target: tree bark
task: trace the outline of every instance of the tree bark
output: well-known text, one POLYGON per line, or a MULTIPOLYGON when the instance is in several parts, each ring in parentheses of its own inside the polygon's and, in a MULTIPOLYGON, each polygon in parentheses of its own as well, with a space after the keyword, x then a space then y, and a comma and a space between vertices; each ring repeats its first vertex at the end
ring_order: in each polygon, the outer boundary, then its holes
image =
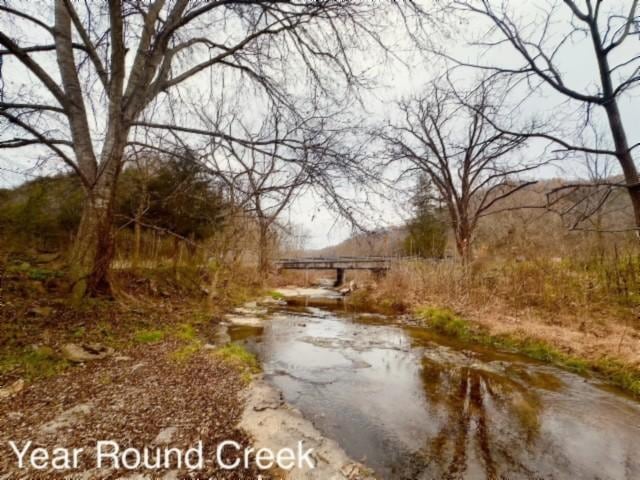
MULTIPOLYGON (((634 214, 634 219, 636 227, 640 229, 640 186, 638 172, 630 151, 626 134, 619 109, 616 100, 611 100, 605 107, 612 135, 616 149, 616 155, 623 171, 625 181, 630 198, 634 214)), ((635 233, 640 236, 640 230, 635 233)))
MULTIPOLYGON (((594 19, 590 24, 591 35, 597 61, 602 86, 603 98, 607 99, 603 105, 606 113, 618 160, 623 171, 634 214, 635 226, 640 229, 640 190, 638 173, 629 146, 627 136, 618 104, 618 98, 615 93, 612 76, 612 71, 607 54, 604 48, 597 21, 594 19)), ((640 230, 636 232, 640 237, 640 230)))
POLYGON ((126 140, 126 133, 114 133, 108 136, 104 149, 105 161, 101 163, 104 167, 92 189, 86 189, 86 193, 80 225, 76 236, 71 255, 70 264, 70 270, 72 282, 72 300, 77 302, 87 295, 91 296, 110 295, 111 291, 108 275, 110 265, 115 253, 115 243, 113 227, 114 207, 117 183, 122 166, 122 162, 126 140))
POLYGON ((259 242, 259 247, 258 272, 261 279, 266 278, 269 270, 269 257, 268 248, 269 250, 268 226, 260 225, 259 242))
POLYGON ((471 227, 469 221, 465 218, 464 218, 456 225, 454 225, 454 230, 457 250, 464 266, 470 264, 472 257, 472 242, 471 238, 473 229, 471 227))
POLYGON ((71 277, 73 282, 72 297, 75 302, 79 301, 87 294, 91 295, 110 294, 110 287, 108 277, 109 266, 114 255, 114 241, 112 229, 114 190, 104 187, 97 187, 87 193, 80 224, 74 243, 71 256, 71 277))

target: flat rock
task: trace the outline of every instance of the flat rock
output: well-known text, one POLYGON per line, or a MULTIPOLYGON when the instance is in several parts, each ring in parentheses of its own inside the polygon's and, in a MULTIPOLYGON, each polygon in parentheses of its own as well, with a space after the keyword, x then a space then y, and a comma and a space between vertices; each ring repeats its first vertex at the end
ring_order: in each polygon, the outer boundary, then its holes
POLYGON ((323 436, 300 412, 282 401, 281 394, 263 380, 259 379, 254 381, 248 389, 246 406, 239 426, 253 436, 255 448, 268 448, 274 451, 282 448, 294 446, 303 438, 303 448, 313 448, 312 456, 314 468, 310 468, 305 464, 302 469, 297 465, 286 473, 287 480, 366 480, 374 478, 365 467, 351 459, 336 442, 323 436))
POLYGON ((254 316, 234 315, 225 316, 226 321, 233 325, 246 326, 254 326, 258 327, 263 325, 263 321, 259 318, 254 316))
POLYGON ((280 294, 285 298, 307 297, 317 299, 322 299, 326 298, 330 299, 342 297, 338 292, 325 288, 313 288, 295 287, 291 286, 289 287, 276 289, 275 291, 280 294))
POLYGON ((49 422, 46 423, 40 427, 39 431, 44 434, 52 434, 63 428, 69 428, 83 421, 85 416, 91 412, 92 408, 91 404, 79 404, 63 412, 49 422))
POLYGON ((62 348, 62 353, 65 358, 73 362, 83 362, 102 359, 114 354, 114 349, 98 344, 84 344, 80 345, 72 343, 67 343, 62 348))
POLYGON ((0 399, 8 398, 20 392, 24 387, 24 379, 19 379, 14 382, 6 387, 0 388, 0 399))
POLYGON ((258 304, 272 306, 270 305, 279 306, 286 306, 287 302, 281 299, 277 299, 269 296, 263 298, 259 300, 258 304))
POLYGON ((277 409, 284 405, 283 397, 281 393, 274 389, 263 389, 260 396, 256 400, 253 406, 253 410, 259 412, 264 411, 270 409, 277 409))
POLYGON ((235 313, 247 315, 263 315, 267 313, 267 309, 258 306, 257 302, 248 302, 243 305, 234 309, 235 313))

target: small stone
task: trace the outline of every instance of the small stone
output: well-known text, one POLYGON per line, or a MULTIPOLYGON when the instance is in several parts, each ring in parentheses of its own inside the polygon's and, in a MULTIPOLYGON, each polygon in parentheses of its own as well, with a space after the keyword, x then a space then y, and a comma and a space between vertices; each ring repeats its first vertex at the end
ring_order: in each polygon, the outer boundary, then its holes
POLYGON ((139 363, 135 365, 131 368, 131 373, 133 373, 140 369, 141 368, 143 368, 145 364, 143 363, 139 363))
POLYGON ((10 420, 14 421, 18 421, 22 419, 24 416, 24 414, 20 412, 14 412, 8 412, 6 415, 6 417, 10 420))
POLYGON ((177 431, 177 427, 167 427, 160 431, 156 437, 153 441, 153 445, 166 445, 171 443, 177 431))
POLYGON ((0 388, 0 399, 8 398, 20 392, 24 387, 24 379, 18 379, 10 385, 6 387, 0 388))
POLYGON ((371 365, 365 361, 361 360, 354 360, 352 363, 354 369, 358 369, 371 368, 371 365))
POLYGON ((79 344, 67 343, 62 348, 62 353, 64 357, 73 362, 82 362, 103 359, 113 354, 114 350, 111 348, 96 343, 77 345, 79 344))

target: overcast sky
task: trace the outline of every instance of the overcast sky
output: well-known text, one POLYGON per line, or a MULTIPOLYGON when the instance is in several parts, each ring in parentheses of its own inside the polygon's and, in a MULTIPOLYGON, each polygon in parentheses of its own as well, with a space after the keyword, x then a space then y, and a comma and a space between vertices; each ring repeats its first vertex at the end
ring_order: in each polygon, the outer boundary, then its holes
MULTIPOLYGON (((395 44, 395 51, 400 59, 390 58, 382 65, 374 54, 355 61, 370 68, 378 87, 363 93, 364 106, 360 114, 369 121, 384 121, 394 116, 393 100, 419 91, 428 80, 441 74, 444 68, 443 63, 431 57, 416 55, 414 47, 403 28, 399 25, 385 32, 385 38, 395 44)), ((283 220, 298 224, 307 235, 306 248, 319 248, 340 242, 352 234, 352 227, 326 208, 316 195, 308 193, 299 197, 285 214, 283 220)), ((467 41, 486 29, 487 25, 478 18, 471 18, 469 23, 456 23, 457 33, 448 27, 449 37, 434 33, 432 40, 441 48, 460 59, 489 63, 520 64, 519 57, 510 49, 503 49, 487 55, 467 46, 467 41)), ((558 58, 567 82, 579 89, 593 89, 598 84, 595 75, 595 62, 588 37, 575 37, 572 42, 568 43, 558 58)), ((0 153, 0 186, 16 185, 40 173, 44 170, 30 170, 39 152, 35 149, 0 153)), ((523 104, 522 117, 535 114, 563 116, 572 110, 566 106, 558 110, 560 98, 547 89, 523 104)), ((406 213, 402 203, 378 200, 375 204, 379 207, 364 219, 370 228, 381 227, 401 223, 406 213)), ((630 143, 640 142, 640 104, 637 90, 626 96, 621 106, 623 117, 627 126, 630 143)), ((563 176, 574 177, 582 175, 579 162, 568 162, 546 168, 536 173, 541 177, 563 176)), ((547 5, 546 1, 539 0, 528 2, 511 2, 517 7, 516 14, 528 21, 535 21, 539 13, 538 6, 547 5)), ((550 31, 551 39, 558 39, 566 27, 567 16, 558 16, 550 31)), ((638 38, 629 41, 629 48, 620 52, 622 58, 636 52, 638 48, 638 38)), ((610 6, 624 8, 630 4, 631 0, 611 0, 610 6)), ((530 155, 539 155, 542 151, 542 145, 534 145, 526 153, 530 155)), ((5 81, 24 81, 24 78, 11 78, 6 65, 3 74, 5 81)), ((61 165, 48 164, 44 171, 50 172, 62 169, 61 165)), ((15 69, 13 75, 19 75, 15 69)), ((572 122, 569 115, 567 122, 572 122)))

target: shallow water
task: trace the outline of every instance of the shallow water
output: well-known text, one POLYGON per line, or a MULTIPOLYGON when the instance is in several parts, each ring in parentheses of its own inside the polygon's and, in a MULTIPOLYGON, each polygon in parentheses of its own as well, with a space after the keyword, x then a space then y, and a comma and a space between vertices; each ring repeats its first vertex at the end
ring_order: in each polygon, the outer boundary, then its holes
POLYGON ((627 397, 567 372, 513 355, 471 348, 437 336, 425 329, 396 326, 389 318, 310 307, 283 307, 271 312, 263 328, 231 327, 229 333, 234 340, 246 343, 261 359, 267 379, 283 392, 286 401, 298 408, 325 435, 339 442, 350 456, 372 468, 378 477, 387 479, 494 478, 550 478, 640 479, 640 405, 627 397))

